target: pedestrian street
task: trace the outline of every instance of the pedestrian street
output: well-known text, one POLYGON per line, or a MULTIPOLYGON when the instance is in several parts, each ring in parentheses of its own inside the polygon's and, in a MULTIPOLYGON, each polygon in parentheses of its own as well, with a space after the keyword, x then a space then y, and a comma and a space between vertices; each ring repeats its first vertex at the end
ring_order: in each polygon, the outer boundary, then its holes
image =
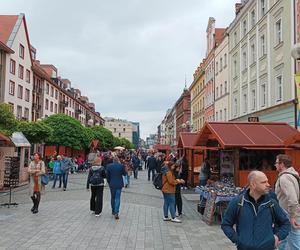
MULTIPOLYGON (((107 186, 104 190, 104 201, 103 212, 99 218, 89 212, 90 191, 86 191, 86 173, 74 174, 69 176, 69 185, 66 191, 57 188, 51 189, 51 182, 46 189, 46 194, 42 196, 38 214, 32 214, 30 210, 32 203, 28 194, 28 189, 23 187, 13 193, 12 202, 18 202, 18 207, 0 207, 0 249, 132 249, 183 249, 218 250, 235 249, 233 245, 225 236, 218 225, 209 226, 202 222, 200 215, 196 210, 197 201, 190 199, 185 199, 189 194, 183 195, 183 216, 181 224, 163 221, 162 207, 163 203, 161 192, 153 187, 152 183, 147 181, 146 171, 140 171, 138 180, 131 178, 131 184, 129 188, 123 190, 121 199, 120 220, 115 220, 111 213, 110 202, 110 194, 107 186)), ((0 203, 8 202, 8 195, 0 193, 0 203)))

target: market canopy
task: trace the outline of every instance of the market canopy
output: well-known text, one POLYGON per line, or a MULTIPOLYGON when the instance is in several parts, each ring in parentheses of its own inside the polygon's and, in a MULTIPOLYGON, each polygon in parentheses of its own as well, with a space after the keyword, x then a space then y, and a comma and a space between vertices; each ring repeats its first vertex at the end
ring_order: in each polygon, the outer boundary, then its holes
POLYGON ((207 146, 207 142, 216 140, 221 148, 240 147, 284 147, 288 146, 287 143, 292 138, 299 137, 299 132, 288 124, 287 123, 265 122, 254 122, 256 123, 248 122, 207 122, 202 129, 198 135, 196 143, 197 146, 207 146))
POLYGON ((31 147, 31 145, 27 139, 22 132, 14 132, 11 137, 10 137, 12 141, 16 147, 31 147))
POLYGON ((179 136, 177 147, 179 149, 187 148, 191 148, 195 146, 197 141, 198 135, 198 133, 186 132, 181 132, 179 136))

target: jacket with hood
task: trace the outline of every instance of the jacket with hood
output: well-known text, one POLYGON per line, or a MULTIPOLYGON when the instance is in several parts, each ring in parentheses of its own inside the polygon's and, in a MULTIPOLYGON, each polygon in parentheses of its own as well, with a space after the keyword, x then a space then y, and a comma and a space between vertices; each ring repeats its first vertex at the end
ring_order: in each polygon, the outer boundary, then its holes
POLYGON ((279 201, 280 206, 287 211, 287 212, 291 218, 299 218, 300 216, 299 194, 299 185, 297 179, 292 175, 291 174, 293 174, 297 176, 299 176, 298 172, 292 167, 288 167, 285 171, 280 172, 277 180, 275 186, 275 192, 279 201), (290 174, 286 174, 288 173, 292 173, 290 174))
POLYGON ((105 170, 103 166, 92 166, 89 170, 87 181, 87 189, 89 189, 89 185, 91 184, 91 186, 104 186, 104 178, 106 178, 106 174, 105 170), (100 172, 100 182, 98 184, 94 185, 90 183, 91 178, 94 172, 95 172, 98 171, 100 172))

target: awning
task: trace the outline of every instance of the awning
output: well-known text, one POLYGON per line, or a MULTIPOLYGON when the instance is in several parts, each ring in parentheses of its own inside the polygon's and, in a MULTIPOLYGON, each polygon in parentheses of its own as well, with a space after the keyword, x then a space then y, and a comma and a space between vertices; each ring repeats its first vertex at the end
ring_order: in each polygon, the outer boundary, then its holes
POLYGON ((10 137, 12 141, 16 147, 31 147, 31 145, 27 139, 22 132, 14 132, 11 137, 10 137))
POLYGON ((181 132, 179 136, 179 138, 177 144, 177 149, 182 148, 180 149, 186 148, 190 148, 196 145, 197 140, 198 136, 198 133, 185 132, 181 132))

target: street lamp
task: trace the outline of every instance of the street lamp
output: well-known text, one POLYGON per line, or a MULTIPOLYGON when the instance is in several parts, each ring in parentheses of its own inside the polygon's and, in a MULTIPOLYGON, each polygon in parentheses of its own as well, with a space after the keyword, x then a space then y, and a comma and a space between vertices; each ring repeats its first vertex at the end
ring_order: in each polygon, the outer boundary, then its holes
POLYGON ((294 85, 295 97, 293 101, 294 105, 295 127, 297 130, 298 126, 299 121, 298 121, 300 114, 300 109, 298 100, 300 99, 300 73, 297 73, 297 60, 299 60, 300 58, 300 43, 298 43, 294 45, 291 51, 291 55, 294 59, 295 60, 295 64, 294 73, 295 71, 294 77, 295 83, 294 85), (297 118, 298 117, 298 119, 297 118))

